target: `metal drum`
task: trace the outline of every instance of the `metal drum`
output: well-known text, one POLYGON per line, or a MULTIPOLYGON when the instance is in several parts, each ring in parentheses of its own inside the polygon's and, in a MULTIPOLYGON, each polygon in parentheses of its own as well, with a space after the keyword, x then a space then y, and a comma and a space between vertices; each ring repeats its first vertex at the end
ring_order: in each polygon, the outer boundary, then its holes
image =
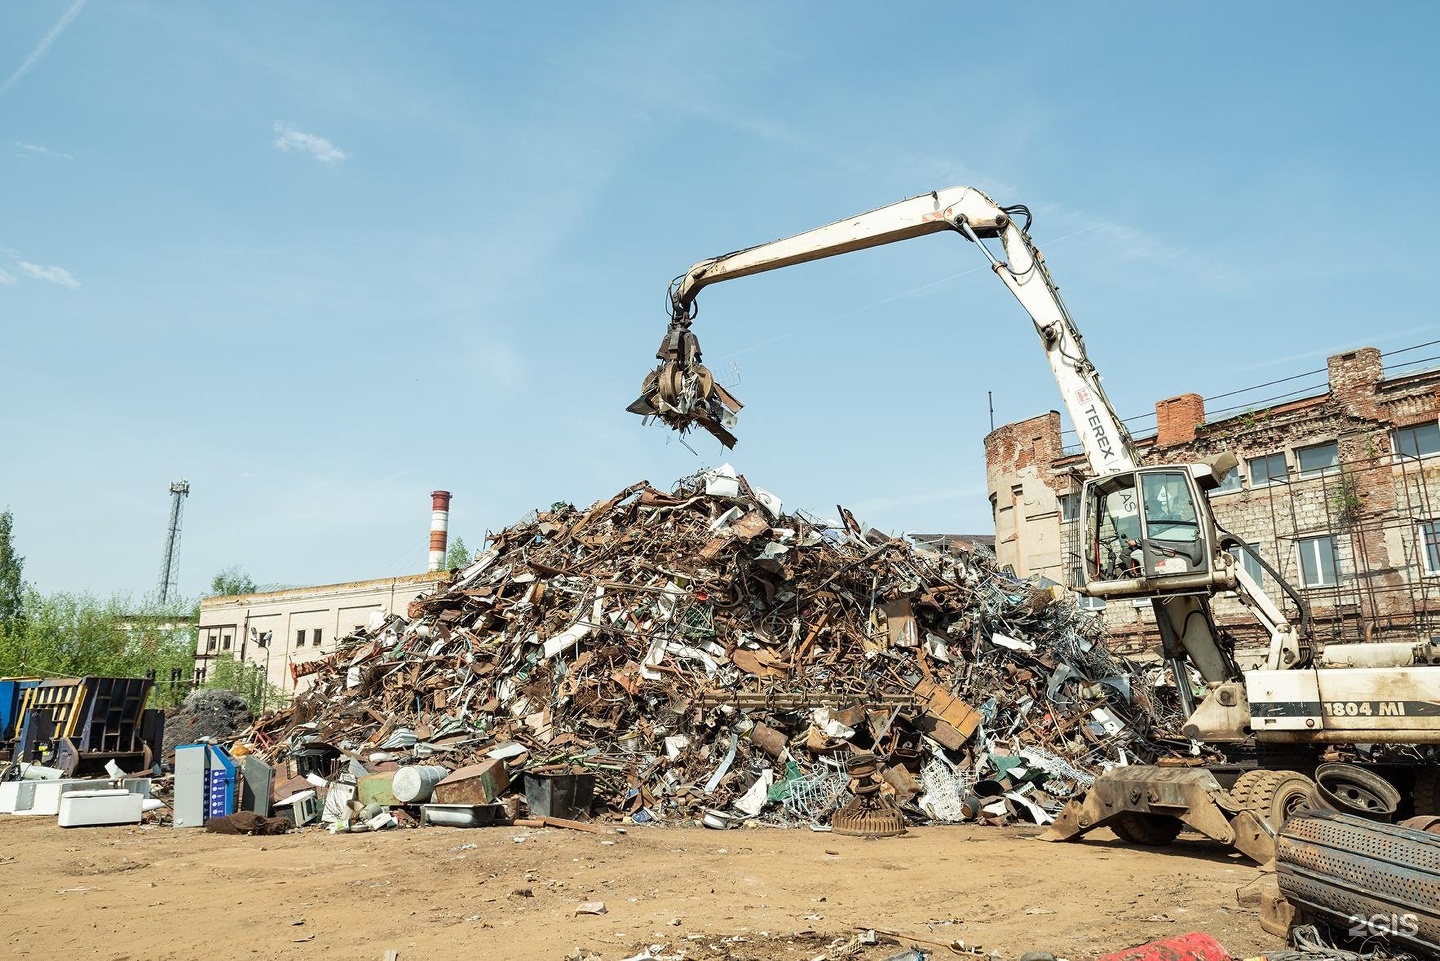
POLYGON ((1368 933, 1383 934, 1396 943, 1440 953, 1440 836, 1325 810, 1312 810, 1291 818, 1279 832, 1276 848, 1276 871, 1280 891, 1289 902, 1303 912, 1322 914, 1349 929, 1362 925, 1368 933))

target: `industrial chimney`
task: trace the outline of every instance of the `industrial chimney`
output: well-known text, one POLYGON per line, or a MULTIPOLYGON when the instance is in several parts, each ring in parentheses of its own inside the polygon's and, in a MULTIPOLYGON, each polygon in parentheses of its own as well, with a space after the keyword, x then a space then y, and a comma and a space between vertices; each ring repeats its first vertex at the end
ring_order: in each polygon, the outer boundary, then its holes
POLYGON ((432 492, 432 519, 431 526, 428 571, 438 571, 444 566, 447 549, 449 506, 452 494, 448 491, 438 490, 432 492))

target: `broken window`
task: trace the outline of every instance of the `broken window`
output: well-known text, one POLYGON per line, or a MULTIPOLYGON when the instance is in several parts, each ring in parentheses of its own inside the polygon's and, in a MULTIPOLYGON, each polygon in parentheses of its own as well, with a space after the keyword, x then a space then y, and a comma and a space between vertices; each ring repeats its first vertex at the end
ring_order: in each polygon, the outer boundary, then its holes
POLYGON ((1080 504, 1080 493, 1068 493, 1059 495, 1058 499, 1060 522, 1068 522, 1076 520, 1079 516, 1080 504))
POLYGON ((316 628, 312 630, 312 646, 320 646, 322 639, 322 628, 316 628))
POLYGON ((305 629, 297 629, 295 643, 297 647, 303 647, 305 643, 305 636, 306 634, 305 629))
POLYGON ((1242 482, 1238 465, 1230 469, 1221 479, 1219 484, 1212 493, 1217 494, 1240 490, 1242 486, 1242 482))

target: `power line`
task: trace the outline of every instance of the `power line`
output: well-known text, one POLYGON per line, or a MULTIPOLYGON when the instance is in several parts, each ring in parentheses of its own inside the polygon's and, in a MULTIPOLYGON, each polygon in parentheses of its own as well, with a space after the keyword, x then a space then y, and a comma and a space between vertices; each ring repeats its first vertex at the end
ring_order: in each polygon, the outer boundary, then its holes
POLYGON ((1278 395, 1274 395, 1245 403, 1212 411, 1207 411, 1207 416, 1214 414, 1220 414, 1250 409, 1263 404, 1277 403, 1282 401, 1302 399, 1308 395, 1312 395, 1321 389, 1328 386, 1328 382, 1321 382, 1278 395))
POLYGON ((1329 372, 1326 367, 1314 370, 1239 389, 1207 397, 1206 400, 1217 400, 1290 381, 1317 374, 1329 372))
MULTIPOLYGON (((1207 405, 1211 402, 1255 391, 1319 374, 1327 374, 1327 381, 1313 387, 1301 388, 1283 394, 1213 411, 1207 410, 1207 416, 1239 410, 1283 399, 1294 399, 1299 395, 1328 386, 1328 366, 1213 395, 1202 398, 1207 405)), ((1440 340, 1433 340, 1381 353, 1382 358, 1406 353, 1440 344, 1440 340)), ((1440 354, 1387 366, 1391 371, 1440 360, 1440 354)), ((1154 410, 1124 418, 1120 421, 1126 425, 1156 417, 1154 410)), ((1077 434, 1073 428, 1062 430, 1062 436, 1077 434)))
POLYGON ((1390 356, 1440 344, 1440 340, 1433 340, 1408 347, 1382 353, 1382 356, 1390 356))

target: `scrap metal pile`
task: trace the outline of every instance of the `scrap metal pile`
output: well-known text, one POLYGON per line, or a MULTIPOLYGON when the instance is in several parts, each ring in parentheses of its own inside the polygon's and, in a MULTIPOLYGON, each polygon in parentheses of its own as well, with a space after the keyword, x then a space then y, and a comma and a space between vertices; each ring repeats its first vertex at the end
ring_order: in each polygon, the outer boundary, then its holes
POLYGON ((558 503, 491 537, 491 547, 444 589, 411 603, 409 611, 348 638, 335 654, 294 667, 311 685, 286 708, 259 721, 248 739, 272 761, 326 755, 339 766, 418 762, 454 768, 502 757, 512 783, 557 772, 594 774, 594 814, 643 822, 756 817, 781 824, 822 824, 850 797, 880 792, 910 820, 1046 820, 1106 766, 1184 751, 1157 669, 1116 660, 1104 648, 1098 618, 998 569, 989 550, 929 547, 865 529, 844 509, 838 522, 782 512, 780 500, 726 467, 687 478, 669 493, 640 482, 584 510, 558 503))

